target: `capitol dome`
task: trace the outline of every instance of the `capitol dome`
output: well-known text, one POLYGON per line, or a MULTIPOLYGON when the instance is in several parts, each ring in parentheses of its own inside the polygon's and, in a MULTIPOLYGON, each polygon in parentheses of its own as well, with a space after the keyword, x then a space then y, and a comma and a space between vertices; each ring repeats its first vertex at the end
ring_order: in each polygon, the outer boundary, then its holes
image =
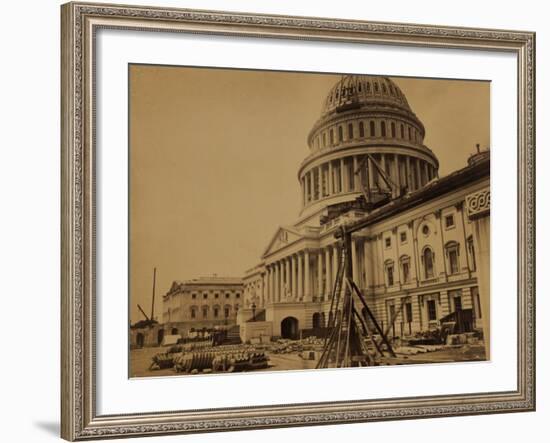
MULTIPOLYGON (((357 172, 365 162, 366 154, 370 155, 370 162, 375 161, 379 169, 383 170, 395 185, 391 191, 393 197, 418 189, 438 175, 439 162, 433 152, 424 144, 425 128, 410 106, 405 95, 396 83, 386 76, 345 75, 331 88, 323 102, 320 115, 306 139, 311 152, 301 164, 298 174, 303 193, 303 212, 311 213, 330 205, 353 201, 361 194, 361 183, 357 172)), ((370 182, 367 186, 377 190, 386 185, 376 174, 375 167, 371 165, 370 182)))

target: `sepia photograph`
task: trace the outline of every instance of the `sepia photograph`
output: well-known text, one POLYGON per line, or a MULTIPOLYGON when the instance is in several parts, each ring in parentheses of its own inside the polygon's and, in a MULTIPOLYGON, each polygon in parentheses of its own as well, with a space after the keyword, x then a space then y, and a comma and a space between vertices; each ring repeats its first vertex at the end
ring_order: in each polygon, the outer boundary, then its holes
POLYGON ((316 73, 137 64, 128 65, 129 93, 129 295, 129 377, 174 376, 422 364, 447 364, 490 360, 490 81, 393 76, 389 73, 316 73))

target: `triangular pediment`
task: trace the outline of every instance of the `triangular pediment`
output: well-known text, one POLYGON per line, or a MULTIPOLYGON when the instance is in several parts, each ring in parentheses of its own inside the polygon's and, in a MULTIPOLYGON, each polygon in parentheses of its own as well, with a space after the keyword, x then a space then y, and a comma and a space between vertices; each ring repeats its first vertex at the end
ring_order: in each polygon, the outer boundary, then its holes
POLYGON ((264 257, 269 255, 285 247, 290 244, 295 242, 302 238, 302 235, 296 230, 292 228, 286 227, 280 227, 275 233, 270 242, 263 255, 264 257))

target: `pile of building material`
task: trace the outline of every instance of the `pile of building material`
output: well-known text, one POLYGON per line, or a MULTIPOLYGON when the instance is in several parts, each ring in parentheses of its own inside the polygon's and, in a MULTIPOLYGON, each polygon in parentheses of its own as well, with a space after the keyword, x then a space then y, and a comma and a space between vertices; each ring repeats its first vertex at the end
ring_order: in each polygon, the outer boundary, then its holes
POLYGON ((321 350, 324 344, 324 339, 319 338, 312 336, 307 338, 299 340, 280 339, 273 343, 269 349, 272 353, 277 354, 302 353, 303 351, 316 350, 321 350))
POLYGON ((152 362, 149 368, 151 370, 155 370, 171 368, 174 366, 174 359, 179 354, 175 353, 166 352, 168 353, 159 353, 152 357, 152 362))
POLYGON ((174 362, 173 367, 176 372, 182 372, 192 374, 214 372, 232 372, 247 371, 266 368, 268 367, 268 358, 265 352, 261 351, 249 346, 235 345, 212 347, 205 349, 184 352, 174 358, 174 362))
POLYGON ((442 345, 421 345, 417 346, 402 346, 394 348, 394 352, 399 356, 405 356, 421 354, 431 352, 437 351, 442 349, 445 347, 442 345))

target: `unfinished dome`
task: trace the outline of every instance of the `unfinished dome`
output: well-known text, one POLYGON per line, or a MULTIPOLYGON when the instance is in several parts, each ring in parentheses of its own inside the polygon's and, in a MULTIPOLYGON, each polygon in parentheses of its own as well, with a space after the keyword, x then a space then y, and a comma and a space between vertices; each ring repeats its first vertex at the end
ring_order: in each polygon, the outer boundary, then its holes
POLYGON ((388 177, 395 184, 395 188, 413 191, 421 187, 438 175, 438 159, 430 149, 424 145, 425 128, 411 108, 404 94, 396 83, 387 77, 359 75, 345 75, 331 88, 323 102, 320 118, 315 123, 308 136, 309 156, 303 161, 298 173, 303 193, 303 210, 314 211, 329 205, 355 200, 361 193, 357 171, 368 153, 371 162, 376 162, 368 187, 380 188, 377 172, 388 177))

